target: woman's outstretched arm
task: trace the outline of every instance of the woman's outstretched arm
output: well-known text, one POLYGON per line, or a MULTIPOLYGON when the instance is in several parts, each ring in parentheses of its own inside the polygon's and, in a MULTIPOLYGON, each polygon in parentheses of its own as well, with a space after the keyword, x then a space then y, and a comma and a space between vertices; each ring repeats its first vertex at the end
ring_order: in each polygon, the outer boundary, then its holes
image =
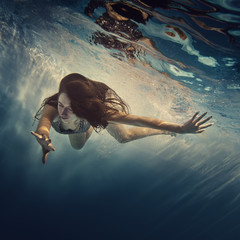
POLYGON ((46 104, 43 109, 43 111, 37 127, 36 132, 36 133, 41 134, 43 134, 49 137, 49 133, 52 123, 52 122, 54 119, 58 114, 57 109, 47 104, 46 104))
POLYGON ((113 114, 112 115, 109 120, 110 123, 113 122, 124 124, 150 128, 169 131, 171 132, 180 133, 200 133, 204 131, 204 129, 212 125, 212 123, 211 123, 204 125, 203 124, 210 120, 212 118, 211 116, 203 120, 204 116, 208 113, 203 114, 197 118, 198 112, 189 120, 183 124, 177 124, 168 122, 158 119, 133 115, 127 114, 120 112, 118 112, 113 114))
POLYGON ((169 131, 156 129, 144 127, 136 127, 126 128, 125 125, 117 123, 109 123, 106 129, 110 135, 114 137, 117 141, 121 143, 126 143, 135 140, 150 136, 159 135, 167 135, 176 136, 176 133, 170 132, 169 131))
POLYGON ((41 145, 43 154, 42 161, 44 163, 46 162, 47 158, 48 155, 50 151, 54 151, 55 150, 53 146, 49 137, 49 133, 51 126, 52 122, 57 115, 58 114, 57 110, 53 107, 49 105, 45 105, 43 110, 42 115, 39 121, 37 128, 35 132, 32 131, 31 133, 35 136, 39 144, 41 145))

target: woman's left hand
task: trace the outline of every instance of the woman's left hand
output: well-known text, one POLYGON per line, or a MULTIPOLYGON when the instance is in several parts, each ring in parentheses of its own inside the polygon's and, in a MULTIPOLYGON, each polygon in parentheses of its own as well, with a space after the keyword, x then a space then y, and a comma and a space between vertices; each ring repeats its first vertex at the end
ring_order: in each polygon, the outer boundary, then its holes
POLYGON ((203 118, 207 113, 208 112, 203 113, 202 115, 197 118, 196 118, 199 113, 198 111, 197 113, 195 113, 193 117, 188 121, 181 126, 181 133, 201 133, 208 127, 212 126, 214 124, 212 123, 211 123, 204 125, 203 124, 210 120, 213 117, 211 116, 209 117, 203 120, 202 120, 203 118), (201 119, 202 121, 200 121, 201 119))
POLYGON ((42 147, 42 151, 43 155, 42 156, 42 160, 43 164, 45 164, 50 151, 55 151, 55 149, 52 144, 50 138, 43 134, 39 134, 35 132, 31 131, 31 134, 35 136, 36 139, 41 146, 42 147))

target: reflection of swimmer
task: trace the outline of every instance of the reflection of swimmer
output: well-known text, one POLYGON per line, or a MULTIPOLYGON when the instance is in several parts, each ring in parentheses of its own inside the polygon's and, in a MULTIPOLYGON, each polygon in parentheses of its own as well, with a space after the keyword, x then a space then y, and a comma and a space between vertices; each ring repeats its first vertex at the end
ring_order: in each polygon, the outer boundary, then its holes
MULTIPOLYGON (((237 43, 235 38, 230 32, 231 29, 239 29, 239 23, 229 23, 226 18, 226 21, 222 20, 225 18, 220 19, 215 16, 221 15, 221 10, 215 6, 208 2, 204 1, 198 2, 202 5, 196 5, 191 7, 187 4, 184 4, 184 1, 177 1, 179 2, 172 1, 172 4, 169 2, 168 6, 166 5, 169 9, 174 9, 178 11, 182 12, 187 15, 189 15, 190 19, 201 28, 208 31, 214 31, 221 34, 225 35, 229 40, 232 43, 239 47, 239 44, 237 43)), ((198 32, 192 28, 190 26, 183 18, 173 19, 168 18, 163 16, 156 12, 154 12, 154 16, 161 21, 172 23, 174 20, 176 24, 189 28, 197 37, 206 43, 210 45, 215 46, 218 50, 220 46, 222 51, 228 50, 223 46, 214 43, 210 41, 208 32, 205 38, 198 32)), ((215 37, 211 40, 217 39, 215 34, 210 34, 215 37)), ((233 18, 236 15, 232 15, 233 18)))
POLYGON ((201 55, 199 51, 195 49, 192 43, 192 39, 191 35, 190 35, 180 28, 180 27, 168 24, 159 24, 152 21, 147 25, 149 26, 142 25, 142 29, 149 35, 153 37, 159 37, 163 39, 177 43, 181 45, 182 45, 182 50, 186 52, 190 55, 196 56, 198 59, 198 61, 205 65, 213 67, 217 67, 218 63, 216 59, 210 56, 205 56, 201 55))
POLYGON ((153 6, 164 6, 170 1, 164 1, 163 0, 161 4, 157 4, 151 1, 149 1, 148 5, 143 1, 137 0, 130 2, 109 2, 102 0, 91 0, 87 7, 85 8, 85 12, 88 16, 93 17, 93 13, 96 8, 101 6, 105 8, 106 12, 95 21, 100 26, 106 31, 110 33, 117 34, 118 37, 111 35, 107 35, 101 32, 96 32, 93 36, 93 42, 96 44, 100 44, 107 48, 111 48, 120 50, 125 52, 129 58, 134 58, 134 54, 137 51, 135 47, 131 42, 136 42, 140 40, 154 48, 152 43, 150 39, 147 40, 142 34, 142 33, 138 28, 138 23, 145 24, 147 20, 151 17, 149 13, 153 6), (130 41, 126 41, 128 42, 119 39, 119 37, 130 41), (152 6, 148 6, 151 4, 152 6))
POLYGON ((93 130, 97 131, 101 129, 106 129, 111 136, 121 143, 123 143, 148 136, 164 134, 182 133, 201 133, 206 128, 212 125, 211 123, 204 125, 211 117, 202 120, 206 113, 197 118, 197 113, 186 123, 181 125, 167 122, 157 119, 132 115, 128 114, 128 107, 115 91, 103 83, 91 80, 77 73, 73 73, 64 77, 60 82, 59 91, 55 94, 45 99, 42 105, 43 110, 36 113, 36 119, 40 115, 39 123, 36 132, 32 132, 41 146, 43 153, 42 161, 45 163, 49 152, 55 150, 49 137, 49 133, 51 126, 59 133, 68 135, 72 147, 76 149, 81 149, 91 135, 93 130), (124 124, 136 126, 125 130, 124 124))
POLYGON ((139 23, 145 23, 154 8, 167 8, 167 7, 171 2, 171 0, 163 0, 159 1, 151 0, 133 0, 126 2, 122 1, 118 1, 114 2, 115 1, 99 0, 90 0, 90 1, 86 8, 85 9, 85 14, 90 15, 88 16, 93 17, 93 13, 95 9, 99 7, 103 7, 106 8, 109 15, 116 19, 125 21, 129 19, 133 19, 135 21, 139 23))
POLYGON ((173 38, 177 36, 175 35, 178 35, 180 39, 184 41, 186 38, 187 40, 187 35, 185 34, 183 30, 182 30, 178 27, 170 25, 166 25, 166 28, 172 29, 176 32, 175 33, 172 31, 167 31, 166 29, 165 33, 171 37, 173 37, 173 38))

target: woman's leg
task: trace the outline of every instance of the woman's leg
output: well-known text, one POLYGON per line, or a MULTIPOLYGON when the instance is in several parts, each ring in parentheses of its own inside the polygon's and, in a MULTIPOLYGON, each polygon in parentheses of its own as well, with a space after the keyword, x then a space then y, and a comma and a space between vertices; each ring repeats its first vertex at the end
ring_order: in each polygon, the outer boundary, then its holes
POLYGON ((88 131, 84 133, 68 134, 71 145, 74 149, 80 150, 85 144, 89 137, 91 136, 93 129, 91 126, 88 131))
POLYGON ((107 127, 106 129, 112 137, 113 136, 118 142, 123 143, 124 143, 149 136, 158 135, 169 135, 176 136, 176 134, 171 132, 149 128, 141 127, 134 127, 127 129, 121 124, 110 123, 107 127))

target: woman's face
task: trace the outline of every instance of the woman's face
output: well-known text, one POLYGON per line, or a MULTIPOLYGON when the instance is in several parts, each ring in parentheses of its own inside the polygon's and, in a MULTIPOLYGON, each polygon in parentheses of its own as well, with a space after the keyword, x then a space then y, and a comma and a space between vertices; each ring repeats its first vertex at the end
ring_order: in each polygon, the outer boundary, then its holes
POLYGON ((64 123, 69 123, 73 122, 79 118, 73 112, 71 106, 71 102, 69 98, 66 93, 60 93, 58 100, 58 112, 61 119, 64 123))

